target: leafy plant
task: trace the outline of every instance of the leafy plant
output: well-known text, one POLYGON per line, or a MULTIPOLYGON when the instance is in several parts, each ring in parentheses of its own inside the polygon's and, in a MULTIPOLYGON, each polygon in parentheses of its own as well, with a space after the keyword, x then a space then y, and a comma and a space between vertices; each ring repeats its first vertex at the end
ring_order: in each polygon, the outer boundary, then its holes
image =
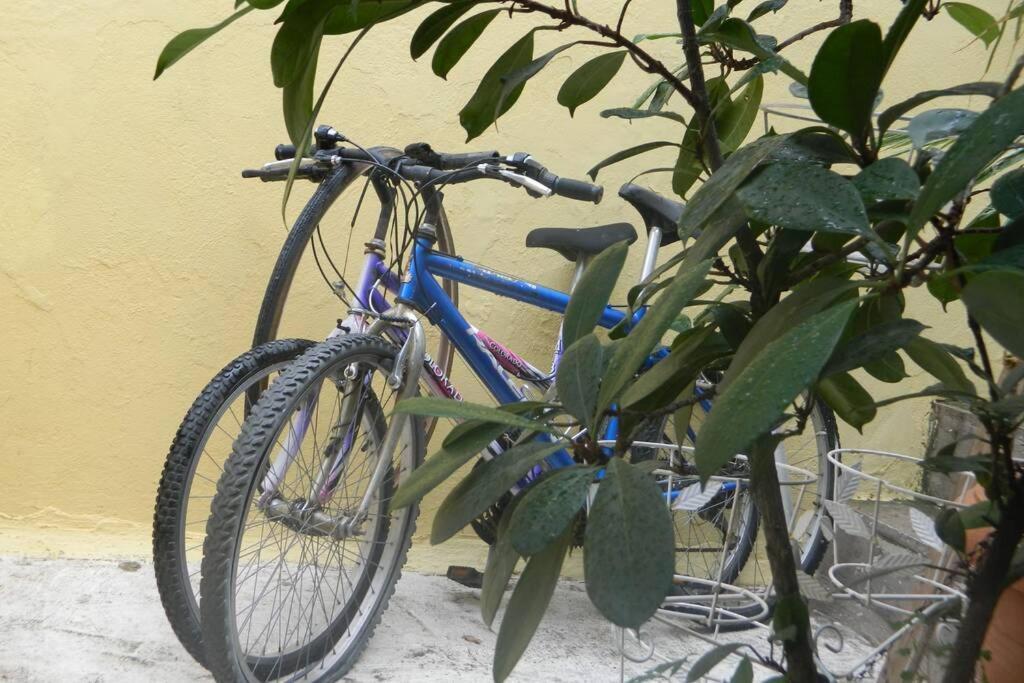
MULTIPOLYGON (((500 17, 534 16, 551 22, 529 28, 484 74, 458 119, 472 140, 512 107, 532 77, 555 64, 553 56, 588 45, 606 50, 568 74, 555 99, 577 117, 618 74, 637 69, 655 79, 635 101, 600 114, 635 121, 657 118, 680 125, 674 140, 636 141, 591 168, 592 177, 626 158, 669 151, 671 185, 687 202, 678 229, 686 247, 629 296, 631 310, 647 309, 638 325, 606 335, 593 329, 623 265, 625 246, 612 247, 591 264, 572 298, 563 326, 567 345, 553 402, 498 409, 426 399, 404 403, 398 409, 464 420, 424 466, 403 481, 394 505, 410 505, 512 426, 521 431, 519 445, 475 471, 449 494, 435 520, 431 540, 442 542, 474 519, 547 456, 564 448, 577 462, 527 487, 501 521, 485 575, 481 608, 490 624, 516 565, 526 563, 499 632, 493 675, 504 680, 524 651, 549 601, 564 557, 577 538, 582 510, 590 502, 582 548, 588 594, 603 615, 620 626, 636 627, 652 615, 673 583, 673 540, 663 492, 649 475, 650 465, 629 458, 631 441, 652 423, 669 417, 685 431, 698 378, 712 376, 715 407, 696 435, 695 465, 705 480, 738 453, 746 453, 777 600, 773 625, 785 662, 765 662, 796 682, 817 680, 808 613, 792 553, 773 454, 778 443, 803 431, 817 401, 859 430, 881 409, 909 397, 932 396, 965 407, 980 419, 988 452, 966 463, 986 487, 993 536, 968 579, 969 608, 945 680, 970 681, 988 620, 1003 586, 1024 574, 1020 543, 1024 530, 1024 474, 1014 460, 1012 434, 1024 418, 1020 367, 1000 381, 996 374, 991 340, 1018 356, 1024 353, 1024 146, 1024 88, 1017 87, 1024 60, 1018 59, 1001 79, 932 89, 881 109, 882 88, 909 33, 943 12, 992 50, 1019 37, 1024 5, 1017 1, 999 18, 967 3, 908 0, 890 25, 853 17, 853 0, 840 0, 836 19, 795 30, 783 40, 756 32, 758 19, 788 9, 784 0, 739 10, 740 1, 676 0, 678 25, 628 38, 623 29, 631 3, 627 0, 613 19, 586 16, 572 3, 548 5, 537 0, 459 0, 437 3, 411 36, 411 55, 422 58, 435 44, 432 67, 444 77, 500 17), (747 143, 768 76, 790 80, 821 122, 787 134, 770 133, 747 143), (950 309, 951 320, 965 320, 975 344, 968 350, 943 344, 905 309, 904 290, 921 285, 950 309), (828 32, 811 64, 789 62, 786 48, 808 36, 828 32), (533 37, 542 29, 572 32, 576 39, 537 57, 533 37), (926 390, 899 394, 909 360, 936 380, 926 390), (919 109, 942 98, 975 95, 983 110, 919 109), (861 372, 893 386, 894 396, 878 397, 858 380, 861 372), (670 352, 654 371, 643 372, 648 355, 668 337, 670 352), (595 438, 611 417, 619 422, 618 442, 609 448, 595 438), (708 301, 699 296, 720 285, 743 297, 708 301), (668 63, 654 55, 653 44, 682 45, 668 63), (684 310, 691 325, 682 333, 673 327, 684 310), (570 430, 587 430, 572 442, 560 436, 570 430)), ((320 46, 326 36, 356 33, 356 43, 372 27, 428 3, 416 0, 251 0, 223 23, 175 36, 158 60, 157 76, 204 40, 250 11, 283 7, 270 57, 275 84, 282 88, 285 119, 291 140, 304 149, 323 95, 314 105, 313 83, 320 46)), ((941 516, 936 533, 955 547, 976 518, 964 513, 941 516)), ((716 649, 698 664, 710 668, 731 652, 716 649)), ((746 658, 733 680, 750 680, 746 658)))

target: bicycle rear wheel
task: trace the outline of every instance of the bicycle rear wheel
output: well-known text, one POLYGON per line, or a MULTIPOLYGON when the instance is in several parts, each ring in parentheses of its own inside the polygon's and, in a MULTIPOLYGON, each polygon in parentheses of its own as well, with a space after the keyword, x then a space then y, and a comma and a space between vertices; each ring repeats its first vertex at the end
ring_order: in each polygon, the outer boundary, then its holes
POLYGON ((187 412, 171 445, 158 488, 153 527, 153 559, 158 592, 172 628, 185 649, 201 664, 205 662, 199 614, 199 575, 203 537, 217 480, 231 451, 232 443, 249 411, 246 394, 252 392, 258 397, 260 389, 315 342, 289 338, 262 344, 231 361, 206 385, 187 412))
POLYGON ((218 681, 336 680, 353 665, 372 633, 393 592, 412 537, 417 508, 390 511, 389 502, 400 479, 420 463, 424 452, 422 421, 409 417, 392 458, 382 461, 381 447, 396 394, 387 382, 398 349, 379 338, 353 334, 320 343, 298 360, 265 392, 246 421, 220 482, 212 505, 202 569, 202 622, 208 665, 218 681), (362 501, 368 500, 365 519, 353 524, 362 501))

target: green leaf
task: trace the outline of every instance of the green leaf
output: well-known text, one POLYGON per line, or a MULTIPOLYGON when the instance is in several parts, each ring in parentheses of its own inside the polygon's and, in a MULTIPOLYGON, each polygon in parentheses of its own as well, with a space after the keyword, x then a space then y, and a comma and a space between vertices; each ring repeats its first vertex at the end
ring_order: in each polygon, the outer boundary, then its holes
POLYGON ((969 394, 975 394, 975 389, 957 362, 943 346, 925 338, 919 336, 907 344, 904 349, 913 362, 941 382, 944 387, 969 394))
POLYGON ((701 31, 701 37, 704 42, 712 41, 721 43, 732 48, 752 53, 764 62, 772 61, 777 64, 777 68, 795 81, 804 85, 808 85, 808 79, 805 74, 789 62, 776 53, 753 29, 748 23, 736 18, 727 18, 713 31, 701 31))
POLYGON ((1017 219, 1024 215, 1024 168, 1018 168, 999 177, 992 186, 990 195, 993 207, 1000 213, 1012 219, 1017 219))
POLYGON ((559 399, 567 411, 578 419, 580 423, 590 429, 594 427, 598 392, 603 368, 603 349, 600 342, 594 334, 590 333, 580 338, 565 350, 557 370, 556 389, 559 399))
POLYGON ((559 90, 557 97, 558 103, 568 108, 571 117, 577 107, 593 98, 614 78, 621 66, 626 56, 626 51, 616 51, 602 54, 583 64, 568 77, 559 90))
POLYGON ((793 230, 853 234, 874 238, 863 203, 855 186, 838 174, 815 164, 799 162, 776 162, 764 169, 738 190, 737 197, 752 220, 793 230))
POLYGON ((745 86, 736 99, 729 102, 723 107, 724 111, 716 111, 715 115, 717 131, 724 151, 731 152, 737 149, 746 138, 758 115, 763 93, 763 80, 762 76, 756 76, 745 86))
MULTIPOLYGON (((729 683, 753 683, 753 669, 750 658, 744 657, 738 665, 731 678, 729 683)), ((798 574, 798 579, 801 574, 798 574)))
POLYGON ((881 31, 877 24, 867 20, 858 20, 837 28, 828 35, 814 59, 808 84, 808 95, 815 113, 825 122, 848 132, 856 139, 863 139, 870 124, 872 112, 885 69, 881 31))
POLYGON ((922 149, 932 142, 955 136, 966 130, 979 114, 974 111, 963 109, 946 108, 926 111, 913 117, 907 127, 906 131, 915 149, 922 149))
POLYGON ((508 529, 521 498, 515 498, 509 508, 500 516, 496 533, 496 541, 489 551, 481 587, 480 604, 482 619, 487 626, 491 627, 509 581, 516 565, 520 557, 513 547, 508 529))
POLYGON ((482 451, 508 428, 504 425, 489 423, 476 423, 472 429, 450 444, 446 443, 442 449, 404 477, 390 504, 392 511, 415 503, 453 474, 462 466, 482 451))
POLYGON ((700 139, 699 124, 694 116, 684 132, 673 169, 672 182, 672 191, 680 197, 684 197, 689 190, 699 178, 705 167, 700 154, 700 139))
POLYGON ((412 59, 416 60, 426 52, 460 17, 477 4, 476 0, 469 0, 444 5, 424 19, 413 34, 410 44, 410 52, 412 59))
POLYGON ((878 127, 880 136, 891 127, 891 125, 901 117, 922 104, 940 97, 982 95, 992 98, 997 97, 1001 89, 1001 84, 996 82, 972 82, 944 89, 924 91, 913 96, 884 110, 878 117, 878 127))
POLYGON ((560 537, 583 508, 590 485, 597 469, 589 466, 575 466, 555 470, 527 491, 522 501, 517 507, 509 525, 509 533, 513 548, 522 556, 534 556, 560 537))
POLYGON ((853 178, 852 183, 859 193, 865 205, 869 206, 876 203, 896 200, 911 201, 917 198, 921 183, 917 175, 907 162, 898 157, 890 157, 877 161, 864 169, 853 178))
POLYGON ((578 40, 560 46, 533 60, 528 64, 501 77, 502 85, 502 90, 495 109, 500 109, 510 93, 523 86, 527 81, 538 73, 556 56, 565 50, 578 44, 578 40))
POLYGON ((221 22, 211 27, 190 29, 178 34, 166 44, 158 58, 154 76, 154 80, 160 77, 164 71, 206 40, 238 19, 255 9, 253 6, 247 6, 233 14, 221 22))
POLYGON ((630 381, 653 349, 661 340, 682 308, 689 303, 702 286, 713 262, 707 260, 692 267, 682 266, 674 277, 672 283, 663 290, 628 337, 628 343, 621 344, 616 348, 602 381, 596 413, 601 414, 618 396, 620 392, 630 381))
POLYGON ((837 349, 822 372, 822 376, 849 371, 861 367, 905 346, 920 335, 926 327, 918 321, 907 319, 901 319, 875 326, 863 333, 850 339, 837 349))
POLYGON ((685 125, 686 121, 681 115, 675 112, 671 112, 653 111, 648 109, 626 108, 613 108, 604 110, 599 114, 603 118, 620 118, 630 120, 657 117, 665 118, 685 125))
MULTIPOLYGON (((323 22, 313 27, 307 47, 309 53, 302 62, 302 73, 282 88, 282 98, 283 116, 290 140, 298 149, 304 149, 309 140, 311 120, 313 116, 313 91, 323 33, 323 22)), ((296 159, 302 155, 297 154, 296 159)))
POLYGON ((746 19, 747 22, 751 22, 769 13, 776 13, 786 5, 787 0, 765 0, 755 6, 746 19))
POLYGON ((862 432, 864 425, 874 419, 877 411, 870 394, 848 373, 842 372, 833 374, 819 381, 817 385, 817 391, 822 400, 845 422, 862 432))
MULTIPOLYGON (((381 23, 397 17, 427 3, 426 0, 325 0, 336 7, 328 16, 324 29, 325 35, 338 35, 358 31, 374 24, 381 23)), ((301 4, 302 11, 309 11, 307 5, 301 4)))
POLYGON ((655 141, 640 144, 620 151, 613 154, 592 167, 587 173, 592 179, 596 180, 599 171, 604 168, 624 160, 655 149, 671 146, 678 146, 678 143, 666 141, 655 141))
POLYGON ((449 494, 438 508, 431 530, 431 544, 435 545, 447 540, 481 514, 501 496, 515 485, 529 469, 538 464, 546 457, 569 445, 566 441, 549 442, 543 441, 531 441, 514 447, 471 471, 449 494))
POLYGON ((592 602, 604 616, 616 625, 637 629, 657 611, 671 586, 674 569, 674 533, 671 518, 660 489, 652 477, 616 456, 608 461, 605 478, 601 482, 589 514, 584 547, 584 568, 587 592, 592 602))
MULTIPOLYGON (((295 12, 282 22, 273 42, 271 50, 271 69, 274 85, 281 88, 297 83, 308 75, 308 67, 311 60, 315 59, 323 34, 323 27, 327 16, 337 5, 331 0, 313 0, 300 12, 295 12)), ((309 107, 312 107, 312 84, 310 82, 309 107)))
POLYGON ((997 100, 978 117, 943 156, 927 180, 909 218, 905 244, 909 245, 926 222, 949 201, 968 187, 972 179, 992 161, 1024 131, 1024 88, 1019 88, 997 100))
POLYGON ((887 33, 883 43, 884 63, 884 73, 887 73, 907 37, 927 6, 929 0, 908 0, 903 6, 887 33))
POLYGON ((502 98, 502 77, 526 65, 533 59, 534 31, 530 31, 503 53, 484 75, 471 99, 460 112, 460 123, 467 133, 467 141, 478 136, 513 106, 518 99, 524 86, 522 85, 505 95, 500 108, 496 106, 498 100, 502 98))
POLYGON ((714 647, 699 658, 690 669, 687 673, 686 679, 687 683, 692 683, 699 680, 703 677, 708 675, 712 670, 727 658, 745 645, 744 643, 730 643, 714 647))
POLYGON ((743 147, 730 156, 718 170, 711 175, 685 206, 680 221, 680 235, 685 237, 695 234, 700 231, 716 212, 729 199, 755 168, 786 142, 788 136, 780 135, 761 139, 743 147))
POLYGON ((546 610, 557 584, 563 561, 571 540, 571 535, 566 533, 561 539, 530 559, 513 592, 501 624, 496 644, 492 672, 495 682, 500 683, 509 676, 530 642, 546 610))
MULTIPOLYGON (((733 375, 728 385, 719 394, 699 433, 694 456, 701 477, 705 481, 736 455, 749 447, 756 438, 770 431, 791 401, 804 391, 826 363, 856 305, 856 301, 848 301, 824 310, 785 332, 758 350, 750 362, 734 371, 735 359, 726 374, 733 375)), ((749 341, 757 332, 760 320, 748 337, 749 341)))
POLYGON ((651 410, 673 400, 679 391, 679 387, 690 383, 701 369, 705 368, 709 363, 728 354, 730 349, 722 338, 714 333, 714 329, 709 326, 692 329, 680 334, 673 343, 670 354, 641 375, 636 380, 624 393, 621 400, 622 406, 637 410, 651 410))
POLYGON ((1004 348, 1019 357, 1024 357, 1024 303, 1021 298, 1024 291, 1024 274, 1011 271, 988 271, 973 277, 960 294, 971 316, 1004 348))
POLYGON ((960 24, 976 37, 984 42, 987 48, 998 36, 1000 31, 998 23, 994 17, 982 9, 973 5, 959 2, 944 2, 941 6, 949 15, 953 19, 960 24))
POLYGON ((963 521, 957 509, 952 507, 944 507, 935 517, 935 531, 941 540, 959 552, 964 552, 966 541, 966 533, 963 521))
POLYGON ((431 65, 433 72, 442 78, 446 78, 451 69, 456 65, 495 17, 500 13, 501 9, 494 9, 476 14, 460 22, 443 37, 435 50, 431 65))
POLYGON ((571 296, 565 312, 562 327, 562 340, 565 347, 571 346, 577 340, 591 332, 600 318, 610 298, 622 269, 628 250, 628 243, 623 241, 603 250, 585 269, 571 296))
POLYGON ((402 400, 395 408, 395 412, 432 417, 439 417, 463 420, 475 420, 538 431, 552 431, 541 422, 517 414, 511 410, 516 404, 497 408, 451 399, 432 397, 414 397, 402 400))

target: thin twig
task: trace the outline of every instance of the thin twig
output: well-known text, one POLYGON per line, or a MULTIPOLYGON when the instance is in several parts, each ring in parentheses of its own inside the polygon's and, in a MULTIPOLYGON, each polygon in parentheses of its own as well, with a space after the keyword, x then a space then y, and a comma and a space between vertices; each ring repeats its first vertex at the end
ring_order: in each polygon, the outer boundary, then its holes
POLYGON ((774 52, 779 52, 788 46, 817 32, 847 24, 852 19, 853 11, 853 0, 840 0, 839 15, 836 19, 823 22, 810 27, 794 35, 777 45, 774 52))

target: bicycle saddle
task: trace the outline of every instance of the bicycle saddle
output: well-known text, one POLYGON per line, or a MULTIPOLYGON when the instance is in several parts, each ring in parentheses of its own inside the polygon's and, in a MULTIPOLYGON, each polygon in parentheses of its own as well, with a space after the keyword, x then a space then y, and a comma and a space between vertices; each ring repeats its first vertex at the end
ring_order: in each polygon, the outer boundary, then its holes
POLYGON ((606 225, 586 228, 537 228, 530 231, 526 239, 526 246, 553 249, 570 261, 575 262, 581 254, 585 257, 595 255, 616 243, 626 239, 630 245, 637 240, 637 234, 633 226, 627 223, 615 223, 606 225))
POLYGON ((627 183, 622 186, 619 191, 619 196, 631 204, 641 215, 648 230, 652 227, 661 228, 662 234, 661 245, 667 245, 679 240, 678 231, 678 224, 684 204, 663 197, 652 191, 638 185, 627 183))

